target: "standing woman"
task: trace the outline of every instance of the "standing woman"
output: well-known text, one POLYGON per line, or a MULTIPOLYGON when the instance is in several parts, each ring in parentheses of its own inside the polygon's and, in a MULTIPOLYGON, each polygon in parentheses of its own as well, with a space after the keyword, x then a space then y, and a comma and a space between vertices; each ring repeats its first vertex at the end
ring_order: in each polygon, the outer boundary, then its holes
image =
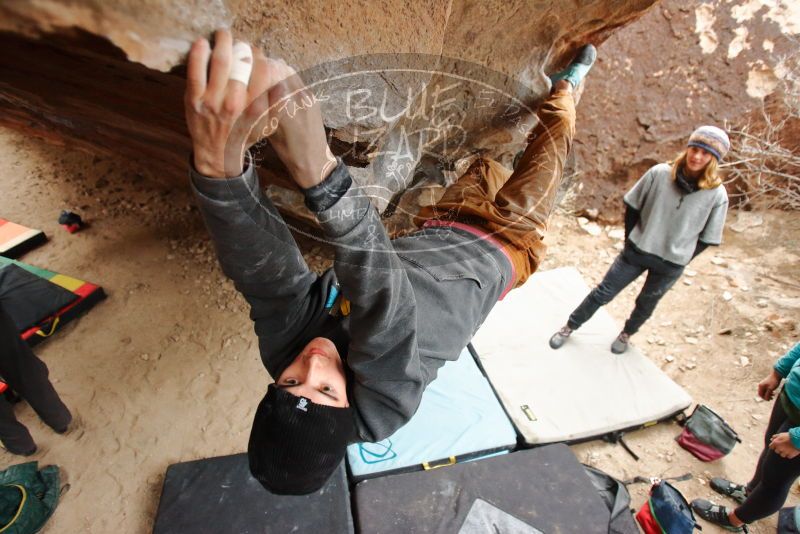
POLYGON ((702 126, 692 133, 686 150, 671 164, 659 164, 648 170, 625 196, 625 247, 612 265, 602 281, 571 314, 566 325, 551 337, 549 344, 554 349, 560 348, 574 331, 591 318, 598 308, 610 302, 623 289, 646 271, 647 277, 633 310, 622 331, 611 345, 611 351, 617 355, 627 350, 629 340, 652 314, 658 302, 680 277, 686 265, 708 246, 720 244, 728 205, 727 195, 718 172, 718 164, 730 148, 730 143, 725 131, 713 126, 702 126))
POLYGON ((800 343, 798 343, 776 363, 768 376, 758 384, 758 396, 769 401, 784 378, 785 383, 773 408, 765 435, 765 446, 759 458, 752 480, 746 485, 739 485, 722 478, 712 478, 710 486, 716 491, 737 501, 741 505, 732 511, 703 499, 696 499, 690 504, 701 518, 733 532, 746 532, 744 525, 773 514, 783 506, 793 483, 800 475, 800 343))

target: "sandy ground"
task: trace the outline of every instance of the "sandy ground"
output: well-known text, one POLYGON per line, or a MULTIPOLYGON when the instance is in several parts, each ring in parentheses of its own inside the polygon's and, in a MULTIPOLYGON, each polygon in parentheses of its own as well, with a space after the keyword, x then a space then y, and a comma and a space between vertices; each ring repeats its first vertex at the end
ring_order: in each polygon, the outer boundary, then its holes
MULTIPOLYGON (((139 533, 151 530, 165 470, 170 463, 245 451, 252 414, 269 378, 261 364, 245 304, 221 274, 186 186, 166 188, 140 167, 44 144, 0 129, 0 216, 47 231, 51 242, 26 255, 22 260, 102 284, 110 297, 38 348, 62 397, 81 420, 79 428, 62 438, 45 427, 25 404, 18 408, 18 416, 31 430, 41 449, 33 458, 44 464, 58 464, 70 487, 44 532, 139 533), (77 209, 92 224, 88 230, 70 236, 56 224, 58 213, 65 208, 77 209)), ((594 441, 573 448, 580 459, 623 479, 637 475, 666 476, 693 473, 696 479, 677 484, 688 498, 711 495, 706 480, 721 473, 746 482, 757 456, 771 405, 756 400, 755 387, 776 359, 798 339, 800 220, 795 214, 767 213, 743 234, 727 229, 725 246, 699 256, 634 342, 697 400, 715 408, 740 432, 744 441, 723 461, 701 464, 673 442, 679 427, 667 423, 628 435, 627 441, 642 457, 637 463, 621 447, 594 441)), ((575 264, 591 284, 598 281, 621 245, 612 228, 598 228, 594 237, 576 219, 562 212, 553 217, 546 268, 575 264)), ((640 286, 636 284, 608 307, 614 317, 623 321, 640 286)), ((316 269, 328 264, 329 252, 309 243, 307 258, 316 269)), ((630 486, 636 508, 645 500, 646 486, 630 486)), ((774 531, 774 517, 750 530, 759 533, 774 531)), ((0 466, 20 462, 20 458, 0 451, 0 466)), ((795 489, 789 503, 800 502, 795 489)))

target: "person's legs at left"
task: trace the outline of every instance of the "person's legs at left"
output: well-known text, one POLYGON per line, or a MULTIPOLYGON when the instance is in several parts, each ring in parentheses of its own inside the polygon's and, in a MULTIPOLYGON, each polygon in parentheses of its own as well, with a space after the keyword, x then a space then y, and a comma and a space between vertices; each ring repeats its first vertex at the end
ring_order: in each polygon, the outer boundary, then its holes
POLYGON ((17 420, 12 405, 6 399, 4 395, 0 394, 0 441, 9 452, 20 455, 28 456, 36 452, 37 447, 28 429, 17 420))
POLYGON ((45 423, 58 432, 65 432, 72 418, 70 412, 61 400, 50 381, 47 366, 34 354, 25 341, 21 339, 11 318, 0 304, 0 372, 7 384, 19 394, 34 410, 45 423))

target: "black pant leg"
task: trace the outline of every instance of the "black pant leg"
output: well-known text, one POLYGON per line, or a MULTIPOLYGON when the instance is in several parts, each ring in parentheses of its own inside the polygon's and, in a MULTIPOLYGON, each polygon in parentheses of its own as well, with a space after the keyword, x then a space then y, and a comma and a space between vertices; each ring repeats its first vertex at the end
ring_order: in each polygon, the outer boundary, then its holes
POLYGON ((15 454, 26 454, 36 447, 35 443, 27 428, 16 420, 13 407, 0 393, 0 440, 9 451, 15 454))
POLYGON ((764 447, 759 457, 753 477, 746 485, 748 494, 752 492, 757 485, 759 484, 763 477, 763 465, 770 451, 769 446, 771 438, 774 434, 779 433, 780 428, 787 420, 787 416, 782 406, 780 399, 776 396, 774 403, 764 436, 764 447))
POLYGON ((572 329, 577 329, 592 317, 599 307, 605 305, 615 298, 619 292, 632 282, 646 269, 642 266, 632 262, 621 252, 611 266, 598 286, 594 288, 579 306, 573 311, 568 320, 567 325, 572 329))
POLYGON ((47 425, 56 430, 65 430, 72 418, 69 411, 60 398, 49 380, 47 366, 31 351, 26 342, 22 340, 11 318, 0 304, 0 372, 7 384, 17 392, 34 410, 47 425))
POLYGON ((640 328, 650 317, 661 299, 666 293, 675 283, 683 272, 682 268, 664 272, 658 272, 652 269, 648 269, 647 277, 644 285, 636 300, 635 307, 629 318, 626 322, 623 331, 630 335, 635 334, 640 328))
MULTIPOLYGON (((756 476, 758 480, 757 484, 751 488, 744 503, 735 510, 736 516, 746 524, 769 516, 776 512, 784 505, 791 487, 800 474, 800 456, 790 459, 784 459, 767 447, 762 453, 762 459, 759 463, 756 476)), ((770 422, 779 420, 782 415, 783 421, 776 429, 769 425, 767 431, 767 440, 775 433, 787 432, 793 425, 787 420, 780 404, 780 400, 776 400, 770 422)))

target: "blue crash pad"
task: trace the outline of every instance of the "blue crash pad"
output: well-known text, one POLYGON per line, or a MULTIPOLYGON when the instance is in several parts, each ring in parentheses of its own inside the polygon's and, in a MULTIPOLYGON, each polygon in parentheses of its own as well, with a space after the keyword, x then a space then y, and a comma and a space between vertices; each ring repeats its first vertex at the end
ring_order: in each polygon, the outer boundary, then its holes
POLYGON ((348 447, 347 458, 349 468, 354 481, 378 476, 418 470, 507 452, 515 447, 516 441, 515 430, 487 380, 466 347, 457 360, 447 362, 439 371, 438 376, 428 387, 423 395, 420 407, 412 419, 390 437, 378 443, 358 443, 348 447))

